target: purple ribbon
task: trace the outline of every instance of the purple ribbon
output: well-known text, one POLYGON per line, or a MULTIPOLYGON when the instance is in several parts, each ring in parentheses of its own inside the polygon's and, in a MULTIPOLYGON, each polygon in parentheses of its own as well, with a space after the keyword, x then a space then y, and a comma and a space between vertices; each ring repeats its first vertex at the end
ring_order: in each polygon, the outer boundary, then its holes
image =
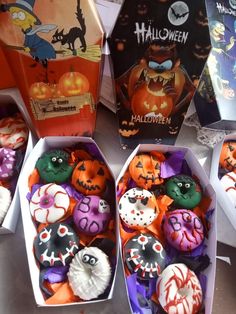
POLYGON ((86 150, 91 154, 89 155, 93 155, 91 156, 99 160, 100 161, 104 162, 104 161, 103 157, 102 157, 100 152, 98 148, 95 144, 91 143, 85 143, 86 150))
POLYGON ((142 284, 137 281, 137 274, 132 274, 126 278, 129 297, 131 305, 133 312, 138 314, 142 314, 153 313, 152 309, 154 305, 151 299, 152 294, 156 291, 156 279, 151 279, 142 283, 142 284))
POLYGON ((67 280, 67 275, 69 268, 69 266, 59 266, 57 267, 52 267, 48 268, 48 269, 44 275, 44 280, 47 280, 50 284, 62 282, 67 280))
POLYGON ((198 275, 198 278, 202 289, 203 295, 203 299, 205 299, 206 292, 207 282, 207 276, 201 273, 198 275))
POLYGON ((182 151, 176 151, 178 152, 171 153, 171 154, 165 161, 161 163, 161 177, 164 178, 168 178, 181 173, 183 164, 184 156, 185 158, 185 153, 182 151))
POLYGON ((30 202, 33 195, 36 191, 38 189, 42 186, 44 185, 42 184, 36 184, 32 186, 32 191, 27 193, 26 197, 29 202, 30 202))
POLYGON ((62 184, 61 187, 64 188, 69 196, 74 198, 76 201, 80 201, 83 197, 84 199, 84 195, 76 190, 70 185, 65 183, 66 184, 62 184))

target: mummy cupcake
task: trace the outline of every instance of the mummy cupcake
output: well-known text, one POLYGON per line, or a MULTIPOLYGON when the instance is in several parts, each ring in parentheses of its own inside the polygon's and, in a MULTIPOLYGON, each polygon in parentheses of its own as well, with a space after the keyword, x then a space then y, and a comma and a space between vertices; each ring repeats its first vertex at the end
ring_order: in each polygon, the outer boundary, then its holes
POLYGON ((84 300, 91 300, 96 298, 104 293, 110 282, 111 276, 111 267, 107 255, 102 251, 96 247, 88 247, 78 252, 73 259, 70 265, 68 276, 69 283, 75 295, 79 297, 84 300))

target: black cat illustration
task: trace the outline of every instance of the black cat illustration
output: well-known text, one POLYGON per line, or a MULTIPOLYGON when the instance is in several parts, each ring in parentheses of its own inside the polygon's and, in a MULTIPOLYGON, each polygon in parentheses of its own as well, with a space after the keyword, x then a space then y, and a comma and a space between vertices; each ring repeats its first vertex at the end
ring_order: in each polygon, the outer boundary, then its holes
POLYGON ((80 25, 80 27, 74 27, 70 29, 68 33, 64 34, 64 28, 60 31, 56 30, 55 34, 53 35, 52 40, 51 42, 54 43, 61 42, 62 46, 68 44, 68 50, 69 48, 72 52, 75 51, 75 41, 79 38, 81 45, 80 47, 82 52, 85 52, 87 47, 85 39, 86 29, 85 21, 83 15, 82 11, 80 7, 80 0, 78 0, 77 3, 77 12, 75 13, 78 21, 79 21, 80 25))

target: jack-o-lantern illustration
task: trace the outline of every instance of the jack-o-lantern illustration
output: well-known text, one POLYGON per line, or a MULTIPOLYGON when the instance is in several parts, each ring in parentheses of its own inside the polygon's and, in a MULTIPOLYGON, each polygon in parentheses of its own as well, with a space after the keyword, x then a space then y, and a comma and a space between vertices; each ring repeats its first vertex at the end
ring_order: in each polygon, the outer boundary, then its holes
POLYGON ((129 170, 131 177, 135 182, 138 186, 146 189, 150 189, 153 185, 157 185, 162 184, 163 180, 160 175, 161 175, 161 164, 165 159, 164 155, 161 153, 157 153, 159 154, 144 154, 136 155, 131 162, 129 166, 129 170))
POLYGON ((166 94, 161 92, 158 96, 151 92, 146 84, 147 83, 143 83, 136 91, 133 96, 131 102, 131 108, 134 114, 144 116, 148 114, 152 113, 156 115, 160 114, 165 117, 167 117, 171 114, 173 107, 173 101, 171 96, 164 95, 166 94))
POLYGON ((140 60, 139 64, 131 69, 128 81, 128 93, 131 103, 131 108, 136 115, 145 115, 153 112, 156 115, 160 114, 167 117, 178 110, 183 106, 189 102, 192 97, 195 88, 186 73, 180 66, 180 61, 177 55, 177 52, 175 44, 163 46, 156 44, 151 44, 145 53, 144 58, 140 60), (184 91, 185 96, 181 97, 184 91))
POLYGON ((227 171, 232 171, 236 172, 236 141, 228 141, 230 142, 226 142, 223 144, 220 156, 220 166, 227 171))
POLYGON ((124 51, 126 49, 127 41, 126 39, 122 38, 118 39, 118 37, 115 41, 116 45, 116 50, 120 52, 124 51))
POLYGON ((140 0, 137 5, 137 11, 138 15, 142 16, 142 17, 146 15, 147 15, 148 11, 148 5, 147 1, 143 0, 140 0))
POLYGON ((197 15, 195 19, 196 23, 201 26, 203 27, 208 26, 208 19, 206 13, 204 11, 200 9, 197 13, 197 15))
POLYGON ((177 134, 179 130, 179 126, 169 126, 168 128, 170 136, 171 135, 176 135, 177 134))
POLYGON ((97 160, 83 160, 78 163, 73 172, 71 182, 74 187, 80 192, 86 195, 101 195, 106 187, 107 180, 111 179, 109 171, 107 167, 104 163, 97 160))
POLYGON ((131 137, 135 135, 139 132, 139 128, 137 128, 136 124, 134 122, 127 120, 122 120, 121 122, 120 120, 119 134, 124 137, 131 137))
POLYGON ((121 13, 118 18, 119 24, 121 26, 127 26, 129 23, 129 14, 127 13, 121 14, 123 13, 121 13))
POLYGON ((206 60, 208 58, 210 50, 211 50, 211 45, 205 45, 205 43, 196 42, 193 48, 193 54, 195 58, 202 60, 206 60))
POLYGON ((31 98, 35 100, 44 100, 49 99, 52 97, 52 93, 51 89, 49 85, 43 82, 35 82, 37 83, 33 83, 30 87, 29 93, 31 98))
POLYGON ((73 72, 68 72, 63 74, 59 80, 59 89, 62 94, 63 95, 68 97, 73 96, 83 95, 83 94, 88 92, 89 90, 89 82, 86 76, 82 74, 79 72, 75 72, 71 71, 73 72))

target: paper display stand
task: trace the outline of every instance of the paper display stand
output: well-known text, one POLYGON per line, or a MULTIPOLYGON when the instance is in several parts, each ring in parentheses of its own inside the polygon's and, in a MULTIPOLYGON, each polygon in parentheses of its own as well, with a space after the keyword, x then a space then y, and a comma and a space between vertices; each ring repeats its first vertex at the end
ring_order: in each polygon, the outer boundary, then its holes
POLYGON ((236 231, 236 209, 234 205, 224 189, 221 183, 218 175, 219 169, 219 162, 222 146, 225 141, 236 141, 236 134, 230 134, 225 137, 224 140, 216 145, 213 150, 211 167, 210 180, 216 192, 217 198, 217 200, 234 228, 236 231))
MULTIPOLYGON (((47 137, 39 140, 35 146, 32 152, 28 158, 21 173, 19 181, 19 187, 21 207, 22 218, 28 262, 29 268, 35 299, 38 306, 62 306, 57 304, 55 305, 49 305, 45 304, 45 300, 39 286, 39 268, 33 253, 33 243, 34 239, 37 234, 37 230, 33 221, 32 218, 29 207, 29 203, 26 196, 29 191, 28 184, 28 179, 30 175, 33 171, 36 163, 39 157, 46 151, 51 149, 55 149, 72 146, 78 143, 88 143, 93 144, 97 146, 95 142, 92 139, 83 137, 47 137)), ((90 301, 71 303, 65 305, 76 305, 83 304, 100 302, 108 300, 112 298, 114 287, 115 278, 117 270, 118 250, 118 228, 116 225, 116 268, 109 293, 108 297, 106 299, 102 299, 90 301)), ((99 149, 99 151, 109 169, 112 175, 111 170, 105 158, 99 149)), ((114 182, 115 180, 113 176, 114 182)))
MULTIPOLYGON (((207 284, 205 296, 204 300, 205 310, 205 314, 212 314, 213 298, 215 281, 216 263, 216 200, 216 196, 214 191, 205 172, 195 157, 190 149, 182 147, 176 147, 164 145, 155 145, 141 144, 136 148, 128 158, 123 167, 116 182, 118 183, 124 174, 134 156, 140 153, 154 151, 165 153, 170 152, 183 151, 185 154, 185 159, 193 174, 197 176, 200 184, 203 189, 205 195, 211 198, 211 203, 208 210, 215 209, 213 214, 211 218, 211 228, 209 234, 208 239, 205 239, 205 244, 208 246, 204 253, 208 255, 210 259, 211 263, 204 273, 207 277, 207 284)), ((123 265, 123 274, 125 277, 124 267, 123 265)), ((121 251, 122 253, 122 247, 120 247, 121 251)), ((128 296, 128 289, 127 294, 128 296)), ((129 295, 128 298, 129 301, 129 295)), ((130 306, 131 309, 131 303, 130 306)))

